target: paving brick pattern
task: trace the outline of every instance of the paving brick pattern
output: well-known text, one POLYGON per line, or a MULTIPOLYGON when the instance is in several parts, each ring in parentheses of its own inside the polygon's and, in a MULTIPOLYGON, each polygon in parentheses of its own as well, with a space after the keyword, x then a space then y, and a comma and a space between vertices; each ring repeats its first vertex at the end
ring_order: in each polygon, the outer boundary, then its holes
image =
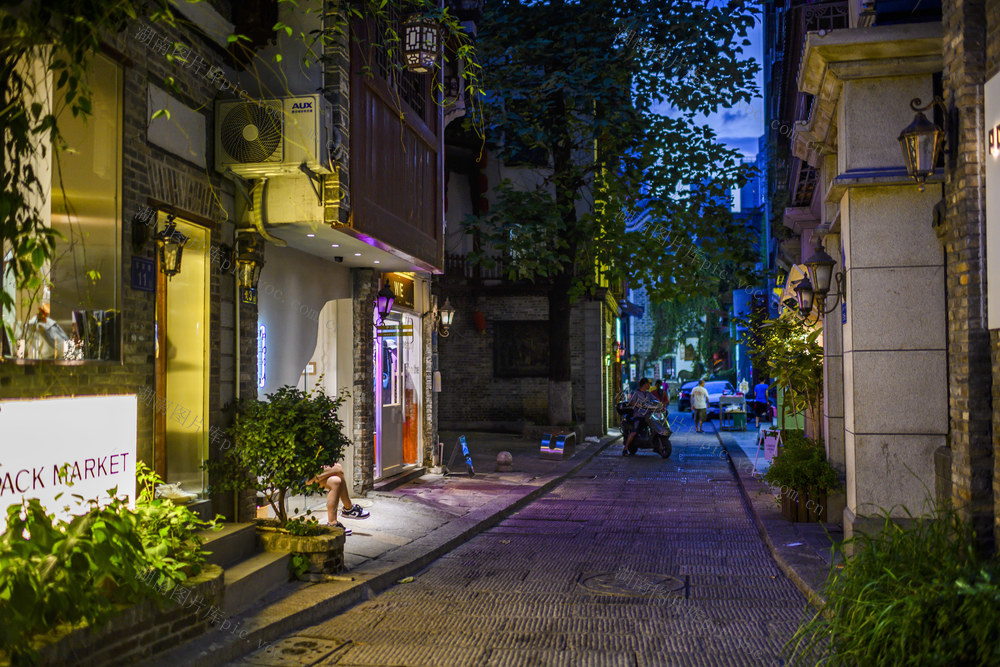
MULTIPOLYGON (((622 459, 619 446, 609 447, 576 475, 518 513, 439 559, 409 583, 401 584, 347 612, 288 636, 285 641, 315 640, 325 647, 325 654, 310 653, 311 664, 330 665, 781 665, 781 648, 805 613, 806 600, 773 562, 754 527, 714 434, 676 433, 674 455, 669 461, 642 450, 638 456, 622 459)), ((293 664, 274 651, 270 656, 252 655, 242 664, 293 664)))

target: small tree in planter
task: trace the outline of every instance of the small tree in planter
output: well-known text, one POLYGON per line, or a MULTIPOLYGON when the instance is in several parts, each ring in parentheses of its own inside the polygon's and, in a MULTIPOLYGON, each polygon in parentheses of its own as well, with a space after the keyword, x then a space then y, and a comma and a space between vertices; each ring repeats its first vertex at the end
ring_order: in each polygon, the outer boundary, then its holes
POLYGON ((349 395, 345 390, 335 399, 325 394, 319 384, 309 393, 287 385, 266 396, 267 400, 245 399, 238 404, 234 424, 228 429, 236 445, 227 450, 221 461, 208 464, 215 477, 214 483, 222 490, 252 489, 261 493, 274 511, 280 526, 285 527, 289 524, 285 502, 289 495, 304 494, 319 487, 308 483, 325 465, 331 465, 341 459, 345 449, 352 443, 344 433, 344 425, 337 415, 337 410, 349 395))
POLYGON ((824 445, 806 438, 801 432, 789 430, 785 432, 781 449, 764 475, 764 479, 770 486, 779 488, 783 515, 793 521, 826 521, 827 493, 842 488, 835 468, 826 460, 824 445))

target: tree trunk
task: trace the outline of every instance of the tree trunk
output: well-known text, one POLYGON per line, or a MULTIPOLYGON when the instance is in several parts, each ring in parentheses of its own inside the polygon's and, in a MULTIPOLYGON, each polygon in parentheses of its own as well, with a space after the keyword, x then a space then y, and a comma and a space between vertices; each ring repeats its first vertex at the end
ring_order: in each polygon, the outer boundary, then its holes
POLYGON ((569 291, 572 279, 564 274, 556 277, 549 291, 548 301, 549 307, 549 387, 548 417, 550 425, 567 424, 573 420, 572 401, 570 331, 570 300, 569 291))

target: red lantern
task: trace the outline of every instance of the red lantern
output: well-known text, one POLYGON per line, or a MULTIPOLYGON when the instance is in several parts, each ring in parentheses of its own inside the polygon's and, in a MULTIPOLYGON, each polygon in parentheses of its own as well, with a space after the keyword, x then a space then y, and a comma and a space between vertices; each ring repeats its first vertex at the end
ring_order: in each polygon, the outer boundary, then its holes
POLYGON ((477 310, 473 313, 473 322, 476 329, 480 333, 484 333, 487 327, 485 315, 481 311, 477 310))

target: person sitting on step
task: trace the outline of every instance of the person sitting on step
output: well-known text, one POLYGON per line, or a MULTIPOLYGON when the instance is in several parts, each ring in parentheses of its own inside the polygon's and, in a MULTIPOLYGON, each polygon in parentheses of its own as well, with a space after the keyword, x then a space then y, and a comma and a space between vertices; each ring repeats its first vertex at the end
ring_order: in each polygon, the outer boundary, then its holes
POLYGON ((323 470, 308 482, 312 484, 317 484, 327 489, 327 502, 328 524, 343 529, 346 536, 352 533, 351 529, 344 526, 337 519, 337 508, 339 503, 343 503, 341 514, 342 518, 365 519, 369 517, 370 513, 351 501, 344 476, 343 468, 338 462, 332 466, 323 466, 323 470))

